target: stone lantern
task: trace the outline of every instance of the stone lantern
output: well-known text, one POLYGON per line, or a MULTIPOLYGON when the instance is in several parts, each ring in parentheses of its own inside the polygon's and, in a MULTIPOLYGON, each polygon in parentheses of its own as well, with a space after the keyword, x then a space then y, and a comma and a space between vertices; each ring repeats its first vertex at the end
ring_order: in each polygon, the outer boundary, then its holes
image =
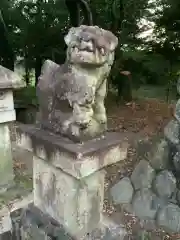
POLYGON ((5 189, 12 184, 14 176, 13 172, 11 146, 10 135, 8 125, 8 123, 13 121, 17 118, 16 117, 14 106, 13 95, 13 89, 17 89, 21 88, 25 86, 25 84, 17 74, 10 70, 1 66, 0 67, 0 191, 4 190, 5 189))

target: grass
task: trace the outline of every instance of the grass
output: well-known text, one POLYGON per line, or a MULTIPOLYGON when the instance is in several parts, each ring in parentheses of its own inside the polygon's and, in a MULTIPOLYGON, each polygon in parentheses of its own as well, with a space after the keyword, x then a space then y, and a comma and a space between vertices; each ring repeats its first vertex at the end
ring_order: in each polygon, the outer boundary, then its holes
POLYGON ((16 175, 14 181, 14 185, 11 187, 6 191, 1 193, 0 196, 0 208, 2 208, 5 204, 6 206, 14 201, 23 197, 24 196, 28 195, 33 189, 32 178, 28 176, 24 176, 19 174, 20 175, 16 175))
MULTIPOLYGON (((155 99, 165 100, 166 102, 167 96, 167 91, 166 86, 155 86, 147 85, 143 85, 138 89, 134 89, 133 92, 133 97, 136 99, 157 98, 155 99)), ((171 90, 169 96, 169 100, 170 102, 174 102, 176 99, 176 95, 175 90, 171 90)))
POLYGON ((16 105, 19 106, 25 106, 32 105, 37 106, 38 104, 38 102, 36 94, 36 88, 32 86, 28 86, 28 87, 14 91, 14 95, 15 107, 16 105))

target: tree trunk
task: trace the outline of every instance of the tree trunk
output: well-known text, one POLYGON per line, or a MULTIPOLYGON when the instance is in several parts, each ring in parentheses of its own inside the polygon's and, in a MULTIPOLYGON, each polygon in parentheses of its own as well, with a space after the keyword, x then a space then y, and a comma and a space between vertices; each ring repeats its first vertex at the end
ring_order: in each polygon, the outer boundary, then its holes
POLYGON ((91 13, 92 13, 93 25, 97 25, 97 14, 95 2, 92 0, 91 0, 89 4, 90 5, 91 13))
POLYGON ((14 58, 13 54, 9 55, 8 55, 4 57, 3 58, 2 65, 12 71, 14 71, 14 58))
POLYGON ((132 100, 132 85, 131 80, 132 82, 130 75, 129 77, 127 76, 119 75, 119 79, 117 83, 118 95, 117 103, 120 100, 122 100, 126 102, 131 102, 132 100))
POLYGON ((124 82, 124 85, 122 91, 122 97, 125 102, 131 102, 132 100, 132 89, 131 78, 127 78, 124 82))
POLYGON ((29 85, 30 81, 30 74, 28 62, 28 54, 26 46, 25 48, 25 54, 24 58, 25 72, 25 80, 27 87, 29 85))
POLYGON ((30 82, 30 74, 28 66, 26 60, 25 62, 25 81, 27 86, 29 86, 30 82))

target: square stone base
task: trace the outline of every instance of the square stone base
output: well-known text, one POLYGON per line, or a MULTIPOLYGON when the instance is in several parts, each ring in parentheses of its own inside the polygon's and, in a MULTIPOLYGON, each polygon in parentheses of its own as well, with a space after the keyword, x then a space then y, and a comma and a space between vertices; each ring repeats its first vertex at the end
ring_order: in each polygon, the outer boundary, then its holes
POLYGON ((81 236, 88 232, 91 232, 99 223, 101 219, 101 213, 103 209, 104 189, 104 171, 102 170, 81 179, 77 179, 59 169, 58 169, 41 159, 34 156, 33 176, 34 184, 34 204, 43 212, 49 214, 53 218, 63 225, 70 234, 74 236, 81 236))
POLYGON ((58 222, 74 237, 79 238, 90 232, 98 226, 101 221, 101 215, 103 206, 104 194, 104 179, 105 173, 103 168, 111 164, 113 164, 125 159, 127 155, 128 142, 124 136, 118 133, 107 133, 103 138, 95 139, 85 142, 82 144, 75 143, 70 140, 43 130, 35 126, 21 125, 17 131, 17 142, 19 146, 33 152, 34 157, 33 158, 34 163, 33 170, 34 174, 33 178, 34 182, 34 204, 43 212, 49 215, 58 222))
POLYGON ((125 159, 127 157, 127 153, 129 142, 126 138, 126 135, 121 133, 111 132, 107 133, 101 138, 90 140, 81 144, 75 143, 72 141, 59 135, 54 134, 44 130, 36 126, 30 125, 26 125, 22 124, 16 129, 17 137, 17 145, 22 148, 31 151, 34 155, 42 159, 57 168, 61 169, 68 174, 75 177, 79 179, 87 176, 109 165, 114 164, 125 159))

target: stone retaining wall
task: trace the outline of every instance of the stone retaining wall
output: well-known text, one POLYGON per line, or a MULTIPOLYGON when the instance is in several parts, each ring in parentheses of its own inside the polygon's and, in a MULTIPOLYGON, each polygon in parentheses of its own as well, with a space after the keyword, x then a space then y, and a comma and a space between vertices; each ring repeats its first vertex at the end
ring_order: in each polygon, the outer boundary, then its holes
MULTIPOLYGON (((147 153, 143 160, 140 161, 136 166, 130 177, 126 177, 122 179, 109 190, 113 201, 116 205, 120 204, 126 207, 130 211, 141 219, 153 221, 156 225, 161 227, 169 233, 180 233, 180 99, 177 103, 173 120, 167 125, 164 131, 164 137, 156 146, 152 148, 150 153, 147 153)), ((178 90, 180 94, 180 83, 178 83, 178 90)))
POLYGON ((180 192, 179 179, 172 164, 170 164, 170 157, 169 159, 170 150, 169 143, 163 139, 159 144, 145 159, 140 161, 136 166, 130 177, 131 178, 126 177, 122 179, 111 188, 110 191, 113 201, 116 205, 121 204, 123 205, 141 219, 144 220, 153 220, 157 225, 162 227, 168 232, 173 232, 180 233, 180 192))

